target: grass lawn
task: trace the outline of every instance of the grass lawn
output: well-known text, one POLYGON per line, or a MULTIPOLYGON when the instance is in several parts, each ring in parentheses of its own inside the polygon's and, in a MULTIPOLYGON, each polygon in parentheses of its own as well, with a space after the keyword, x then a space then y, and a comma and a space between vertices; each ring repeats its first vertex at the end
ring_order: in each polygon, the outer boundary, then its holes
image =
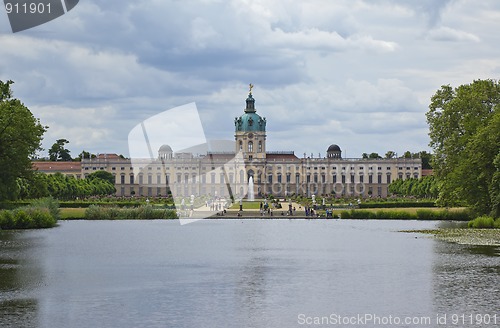
POLYGON ((60 209, 61 219, 84 219, 85 210, 87 210, 84 208, 62 208, 60 209))
MULTIPOLYGON (((249 201, 244 201, 242 202, 243 206, 243 210, 259 210, 260 208, 260 201, 248 202, 249 201)), ((239 202, 237 199, 234 204, 229 208, 231 209, 239 209, 239 202)))
MULTIPOLYGON (((359 211, 364 211, 375 212, 383 210, 381 211, 389 212, 394 211, 412 213, 410 214, 415 214, 418 210, 422 210, 439 211, 444 210, 444 208, 436 207, 430 208, 424 207, 426 208, 376 208, 358 209, 354 209, 354 211, 361 210, 359 211)), ((460 208, 449 208, 449 211, 461 211, 465 209, 465 208, 461 207, 463 208, 458 207, 460 208)), ((334 209, 334 212, 340 212, 345 210, 347 209, 334 209)))

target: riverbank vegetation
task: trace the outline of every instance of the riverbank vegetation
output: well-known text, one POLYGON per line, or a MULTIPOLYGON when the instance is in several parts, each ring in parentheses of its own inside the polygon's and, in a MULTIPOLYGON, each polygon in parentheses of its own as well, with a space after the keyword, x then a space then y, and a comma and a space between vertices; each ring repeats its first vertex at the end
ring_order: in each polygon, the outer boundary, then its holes
POLYGON ((481 216, 472 220, 468 223, 468 227, 470 228, 481 229, 494 229, 492 228, 500 229, 500 218, 495 219, 491 217, 487 216, 481 216))
POLYGON ((347 210, 341 211, 339 215, 341 219, 362 219, 367 220, 367 219, 390 220, 435 220, 458 221, 470 221, 473 215, 466 209, 457 208, 458 209, 405 209, 397 210, 399 209, 369 210, 347 210))
POLYGON ((51 198, 46 198, 33 201, 30 205, 17 208, 13 210, 0 210, 0 229, 4 230, 19 229, 25 229, 48 228, 54 227, 60 217, 59 205, 57 201, 51 198))
POLYGON ((168 209, 156 208, 151 205, 145 205, 140 207, 132 208, 109 207, 105 206, 92 205, 85 210, 84 219, 91 220, 143 220, 166 219, 177 219, 177 215, 175 210, 168 209))

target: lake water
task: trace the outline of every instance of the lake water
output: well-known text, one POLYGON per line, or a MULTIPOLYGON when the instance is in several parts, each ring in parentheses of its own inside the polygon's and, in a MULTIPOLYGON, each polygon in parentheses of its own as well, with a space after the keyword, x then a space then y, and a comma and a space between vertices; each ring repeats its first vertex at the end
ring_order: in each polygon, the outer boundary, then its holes
POLYGON ((404 229, 424 229, 439 226, 437 222, 306 220, 204 220, 181 227, 178 221, 77 221, 61 222, 58 228, 33 231, 0 231, 0 327, 293 327, 495 327, 500 325, 500 249, 492 247, 463 246, 439 241, 425 235, 397 232, 404 229))

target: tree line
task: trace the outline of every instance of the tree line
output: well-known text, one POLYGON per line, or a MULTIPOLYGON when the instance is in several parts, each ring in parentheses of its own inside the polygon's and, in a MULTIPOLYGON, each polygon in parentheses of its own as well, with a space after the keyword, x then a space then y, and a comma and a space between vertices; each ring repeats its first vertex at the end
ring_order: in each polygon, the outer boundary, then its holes
MULTIPOLYGON (((40 172, 34 172, 30 178, 18 178, 17 185, 10 199, 30 199, 41 198, 50 196, 57 199, 66 200, 70 200, 78 198, 85 198, 91 196, 104 196, 116 193, 115 185, 107 179, 99 177, 93 173, 84 179, 78 179, 72 176, 66 176, 60 173, 51 174, 47 174, 40 172)), ((103 172, 111 175, 109 172, 103 172)))
POLYGON ((403 155, 398 157, 397 153, 393 151, 387 151, 383 158, 378 153, 374 152, 370 153, 363 153, 362 156, 363 159, 380 159, 384 158, 386 159, 401 158, 416 159, 420 158, 422 161, 422 169, 432 169, 432 154, 426 151, 422 151, 415 153, 408 151, 404 152, 403 155))
POLYGON ((406 197, 411 196, 419 198, 437 198, 439 190, 436 178, 433 176, 426 176, 419 179, 414 178, 406 179, 407 180, 398 179, 394 181, 389 185, 388 189, 389 193, 399 196, 404 196, 406 197))

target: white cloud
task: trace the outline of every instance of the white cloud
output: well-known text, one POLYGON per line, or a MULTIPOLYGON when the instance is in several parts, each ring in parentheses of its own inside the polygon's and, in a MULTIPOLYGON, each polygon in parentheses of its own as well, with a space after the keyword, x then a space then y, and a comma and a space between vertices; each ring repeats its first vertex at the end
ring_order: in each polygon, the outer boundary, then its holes
MULTIPOLYGON (((173 1, 144 0, 140 2, 109 0, 83 0, 69 13, 49 23, 25 32, 0 34, 0 80, 15 80, 14 93, 50 126, 45 138, 50 144, 58 138, 67 138, 74 155, 83 149, 99 152, 127 153, 127 134, 133 126, 162 111, 195 101, 198 107, 207 136, 232 140, 234 131, 233 119, 244 111, 248 83, 253 82, 258 113, 267 117, 269 150, 290 149, 302 152, 323 153, 329 144, 336 143, 349 151, 348 156, 358 156, 363 152, 377 152, 427 149, 425 113, 431 95, 443 84, 459 85, 480 78, 498 78, 500 67, 498 63, 498 35, 500 4, 494 0, 477 2, 458 1, 328 0, 298 1, 293 0, 173 1)), ((6 26, 6 17, 0 17, 0 27, 6 26)))
POLYGON ((427 32, 427 36, 430 40, 441 41, 461 41, 480 42, 480 38, 474 34, 463 31, 458 30, 448 27, 440 27, 438 28, 432 29, 427 32))

